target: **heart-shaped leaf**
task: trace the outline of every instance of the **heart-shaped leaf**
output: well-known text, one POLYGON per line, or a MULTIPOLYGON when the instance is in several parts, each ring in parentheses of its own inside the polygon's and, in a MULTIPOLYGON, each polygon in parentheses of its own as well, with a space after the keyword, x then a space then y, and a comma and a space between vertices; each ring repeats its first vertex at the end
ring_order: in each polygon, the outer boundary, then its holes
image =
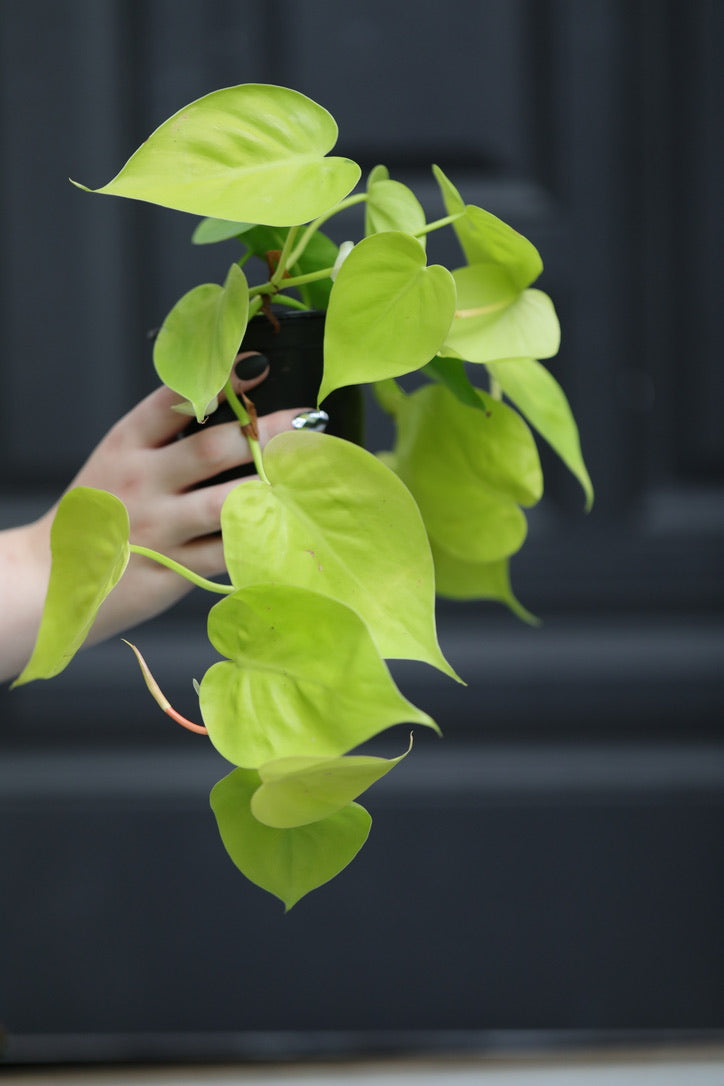
POLYGON ((260 784, 259 774, 252 770, 236 769, 213 787, 210 802, 224 847, 235 865, 251 882, 279 898, 288 911, 306 894, 333 878, 351 862, 367 840, 372 819, 366 810, 357 804, 353 804, 314 824, 287 829, 277 829, 264 825, 253 816, 250 807, 252 796, 260 784))
POLYGON ((489 370, 498 382, 503 391, 529 421, 549 443, 580 483, 586 496, 586 509, 590 510, 593 503, 593 487, 582 456, 578 429, 567 399, 561 387, 549 371, 536 360, 519 358, 488 365, 489 370))
MULTIPOLYGON (((412 235, 426 226, 425 213, 417 198, 409 188, 400 182, 381 177, 370 182, 368 189, 368 198, 365 205, 365 235, 388 231, 401 231, 412 235)), ((418 239, 424 249, 425 237, 418 239)))
POLYGON ((192 289, 179 300, 167 316, 155 340, 153 355, 155 368, 162 382, 192 403, 198 422, 203 420, 211 403, 227 381, 247 324, 248 316, 248 289, 245 277, 238 265, 232 264, 223 287, 216 284, 203 284, 192 289))
POLYGON ((541 291, 533 289, 519 293, 507 270, 494 264, 477 264, 458 269, 454 274, 457 291, 457 306, 454 320, 446 339, 442 353, 449 351, 467 361, 481 363, 516 357, 548 358, 557 353, 560 345, 560 327, 551 299, 541 291))
POLYGON ((329 816, 345 807, 398 764, 409 751, 394 759, 365 756, 348 756, 336 759, 294 758, 277 759, 258 768, 262 784, 251 799, 251 809, 254 816, 266 825, 278 828, 289 828, 316 822, 329 816))
POLYGON ((435 561, 437 591, 440 596, 452 599, 481 599, 498 601, 505 604, 519 618, 532 625, 537 625, 540 621, 518 601, 513 592, 510 581, 509 560, 505 558, 489 563, 467 562, 451 554, 438 545, 433 543, 432 549, 435 561))
POLYGON ((209 639, 226 660, 211 666, 200 684, 200 709, 212 743, 233 764, 253 769, 276 758, 293 756, 338 757, 395 723, 414 722, 438 729, 432 719, 405 699, 396 687, 361 618, 346 606, 318 593, 283 584, 255 584, 226 597, 213 607, 209 616, 209 639))
POLYGON ((393 472, 366 450, 330 435, 303 432, 279 434, 265 447, 264 466, 270 484, 252 480, 233 490, 225 502, 221 517, 226 564, 234 586, 268 581, 299 585, 334 598, 354 609, 368 626, 382 657, 420 659, 454 677, 454 673, 440 651, 435 630, 433 565, 426 533, 415 501, 393 472))
POLYGON ((31 659, 12 686, 16 686, 40 678, 50 678, 64 669, 84 642, 103 601, 121 578, 129 558, 129 522, 126 509, 119 499, 106 491, 85 487, 77 487, 67 492, 59 502, 51 530, 51 572, 41 623, 31 659))
POLYGON ((455 284, 449 271, 438 265, 426 266, 425 251, 416 239, 402 232, 383 232, 365 238, 354 247, 342 266, 330 295, 324 342, 324 375, 319 395, 320 402, 334 389, 351 384, 364 383, 402 375, 420 368, 438 353, 452 323, 456 302, 455 284))
POLYGON ((276 225, 296 225, 307 222, 335 206, 353 188, 360 176, 359 166, 345 158, 325 157, 337 141, 338 128, 330 113, 301 93, 280 86, 246 84, 217 90, 187 105, 153 132, 110 183, 91 191, 137 199, 211 218, 276 225))
POLYGON ((542 495, 542 474, 535 442, 527 426, 515 411, 479 390, 486 414, 464 405, 442 385, 428 385, 411 394, 396 410, 398 437, 394 460, 395 468, 416 499, 432 544, 467 562, 494 562, 518 550, 526 535, 526 520, 518 505, 533 505, 542 495))
POLYGON ((543 268, 542 261, 537 250, 529 240, 491 213, 473 205, 465 205, 457 190, 439 167, 433 165, 433 171, 438 182, 448 215, 465 213, 452 224, 469 264, 494 263, 504 268, 518 293, 538 278, 543 268))

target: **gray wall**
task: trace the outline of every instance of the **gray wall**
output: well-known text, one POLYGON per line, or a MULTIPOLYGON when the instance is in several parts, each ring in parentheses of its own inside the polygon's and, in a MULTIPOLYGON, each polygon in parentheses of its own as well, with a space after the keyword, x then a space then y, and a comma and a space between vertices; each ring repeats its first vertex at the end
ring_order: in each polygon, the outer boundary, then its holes
MULTIPOLYGON (((586 518, 576 487, 543 449, 549 492, 512 571, 521 600, 546 621, 533 631, 490 605, 441 606, 442 645, 471 686, 456 691, 415 668, 399 668, 400 682, 442 723, 445 747, 419 736, 413 762, 372 795, 373 839, 352 869, 285 918, 226 863, 206 809, 207 786, 225 770, 191 738, 175 733, 147 700, 129 656, 116 643, 87 652, 55 683, 0 694, 0 813, 9 830, 3 848, 0 1010, 15 1058, 85 1052, 90 1038, 114 1035, 104 1053, 138 1055, 150 1033, 163 1051, 260 1052, 259 1031, 271 1031, 272 1044, 362 1046, 463 1028, 480 1040, 499 1030, 591 1031, 713 1028, 722 1024, 721 962, 715 954, 720 877, 722 662, 722 382, 718 343, 722 240, 721 57, 723 8, 714 0, 477 0, 291 4, 282 0, 6 0, 0 7, 1 280, 0 525, 11 525, 45 508, 109 424, 154 383, 147 335, 183 290, 219 272, 212 255, 190 250, 186 217, 83 194, 67 183, 68 175, 92 186, 106 182, 145 135, 179 106, 219 86, 255 80, 290 84, 324 103, 340 122, 342 152, 420 186, 432 213, 437 203, 427 164, 437 160, 469 199, 505 217, 539 245, 565 334, 554 369, 574 405, 598 499, 586 518)), ((179 674, 200 674, 208 655, 197 626, 204 602, 193 600, 143 629, 143 648, 179 708, 192 705, 179 674)))

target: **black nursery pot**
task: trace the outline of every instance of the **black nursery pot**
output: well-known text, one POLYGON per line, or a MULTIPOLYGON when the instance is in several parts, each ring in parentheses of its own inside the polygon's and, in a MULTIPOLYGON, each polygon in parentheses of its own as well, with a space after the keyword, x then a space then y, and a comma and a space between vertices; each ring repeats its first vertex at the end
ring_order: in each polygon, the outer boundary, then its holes
MULTIPOLYGON (((250 320, 239 351, 258 351, 268 359, 270 367, 267 377, 248 394, 260 416, 282 409, 298 407, 314 408, 323 372, 323 345, 325 312, 283 309, 274 311, 277 325, 261 312, 250 320)), ((330 415, 326 433, 345 439, 360 445, 364 443, 363 391, 357 386, 350 386, 333 391, 320 406, 330 415)), ((236 416, 224 401, 202 426, 207 426, 234 420, 236 416)), ((204 483, 219 482, 254 473, 254 465, 248 465, 219 475, 204 483)), ((185 430, 186 435, 197 431, 202 427, 195 421, 185 430)))

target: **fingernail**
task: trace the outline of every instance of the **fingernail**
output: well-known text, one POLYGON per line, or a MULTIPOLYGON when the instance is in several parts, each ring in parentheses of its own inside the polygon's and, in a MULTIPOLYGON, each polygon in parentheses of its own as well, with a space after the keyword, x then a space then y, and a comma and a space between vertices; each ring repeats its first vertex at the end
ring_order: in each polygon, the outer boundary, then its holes
POLYGON ((262 353, 257 353, 241 359, 235 362, 235 372, 237 377, 241 380, 250 380, 258 376, 268 367, 269 363, 268 359, 262 353))
POLYGON ((326 426, 329 421, 329 417, 326 411, 318 409, 303 412, 295 416, 292 420, 292 427, 301 430, 308 430, 316 432, 323 432, 326 428, 326 426))

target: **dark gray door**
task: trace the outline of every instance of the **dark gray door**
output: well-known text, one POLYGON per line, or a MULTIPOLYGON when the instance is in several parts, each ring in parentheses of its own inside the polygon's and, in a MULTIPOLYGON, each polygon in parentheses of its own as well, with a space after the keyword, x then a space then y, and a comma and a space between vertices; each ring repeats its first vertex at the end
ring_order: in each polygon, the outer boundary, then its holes
MULTIPOLYGON (((116 642, 87 652, 55 682, 0 693, 0 814, 3 832, 0 1010, 11 1058, 247 1053, 433 1043, 517 1036, 492 1031, 712 1030, 722 1023, 721 874, 723 578, 722 385, 719 344, 722 235, 722 6, 715 0, 487 0, 254 3, 243 0, 29 0, 0 4, 1 277, 0 527, 44 511, 109 424, 153 384, 148 335, 182 291, 218 271, 206 254, 191 250, 183 216, 81 194, 65 178, 102 185, 150 130, 183 104, 219 86, 258 80, 292 85, 326 105, 340 122, 342 152, 419 185, 432 212, 437 204, 428 163, 440 162, 467 198, 508 219, 540 247, 565 334, 554 368, 577 412, 598 502, 587 518, 575 486, 543 449, 548 494, 512 571, 519 596, 545 623, 535 631, 489 605, 441 606, 441 639, 468 690, 401 667, 400 682, 441 722, 445 742, 420 737, 408 767, 372 794, 373 837, 354 867, 287 916, 234 871, 221 850, 207 806, 208 787, 225 769, 197 738, 177 733, 148 699, 127 651, 116 642)), ((193 700, 178 677, 202 672, 208 655, 198 631, 202 602, 191 599, 173 614, 145 626, 137 638, 180 709, 193 700)))

